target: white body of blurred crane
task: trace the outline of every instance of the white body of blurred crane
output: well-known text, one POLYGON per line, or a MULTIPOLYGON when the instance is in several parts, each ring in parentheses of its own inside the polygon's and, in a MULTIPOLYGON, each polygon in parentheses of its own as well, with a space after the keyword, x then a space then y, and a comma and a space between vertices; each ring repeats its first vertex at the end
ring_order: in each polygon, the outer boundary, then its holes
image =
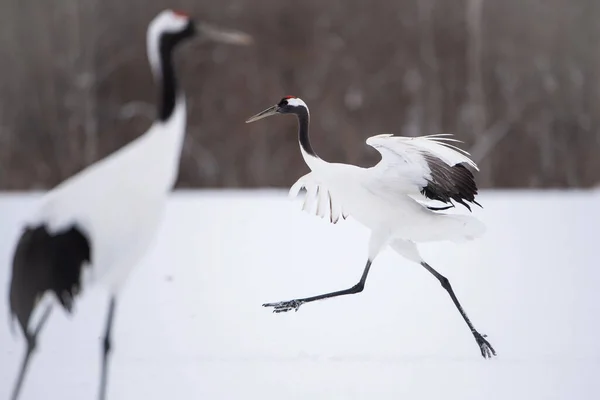
POLYGON ((27 350, 13 391, 12 400, 18 397, 31 355, 35 347, 37 336, 56 304, 71 312, 77 297, 89 283, 102 283, 109 290, 110 298, 104 339, 99 398, 105 398, 108 358, 111 345, 111 330, 117 296, 129 273, 151 245, 164 212, 166 201, 177 179, 186 122, 186 108, 185 97, 178 87, 172 62, 172 54, 177 45, 196 34, 211 39, 244 45, 250 38, 241 34, 222 32, 203 24, 197 24, 185 14, 165 9, 150 22, 147 32, 147 50, 151 68, 160 90, 157 118, 146 133, 117 151, 61 183, 42 198, 40 209, 27 221, 14 252, 10 285, 10 311, 19 323, 27 342, 27 350))
POLYGON ((454 206, 453 201, 463 205, 470 210, 469 202, 476 204, 477 187, 472 173, 467 167, 477 169, 476 163, 469 159, 468 154, 450 143, 456 140, 443 134, 409 138, 384 134, 368 138, 366 143, 379 151, 382 157, 379 163, 369 169, 346 164, 326 162, 315 154, 309 139, 309 110, 305 102, 296 97, 286 96, 277 104, 257 114, 245 122, 253 122, 272 115, 283 114, 296 114, 299 125, 299 142, 302 155, 311 172, 300 178, 290 189, 290 195, 295 197, 303 187, 307 192, 303 209, 329 219, 334 224, 350 215, 372 231, 368 246, 368 259, 359 282, 351 288, 310 297, 265 304, 262 306, 273 307, 275 312, 297 311, 301 305, 314 301, 361 292, 364 288, 371 264, 384 247, 389 245, 392 249, 409 260, 418 263, 437 278, 452 300, 466 322, 478 345, 482 356, 487 359, 496 353, 485 337, 476 330, 460 304, 448 280, 423 260, 415 243, 446 240, 460 242, 480 237, 485 231, 484 225, 474 217, 465 215, 450 215, 437 212, 454 206), (438 208, 425 205, 430 200, 436 200, 450 205, 438 208))

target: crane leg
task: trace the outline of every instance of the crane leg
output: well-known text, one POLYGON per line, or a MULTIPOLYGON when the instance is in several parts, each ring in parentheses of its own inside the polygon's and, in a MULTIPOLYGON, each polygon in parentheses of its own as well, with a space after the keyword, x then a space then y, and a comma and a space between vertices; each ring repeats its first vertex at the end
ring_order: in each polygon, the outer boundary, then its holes
POLYGON ((113 324, 115 305, 116 301, 114 295, 110 300, 103 343, 103 350, 101 372, 99 395, 99 400, 104 400, 106 397, 107 376, 108 372, 108 359, 111 349, 112 343, 111 345, 112 324, 113 324))
POLYGON ((474 337, 481 351, 481 355, 485 358, 491 358, 497 354, 489 342, 485 339, 486 335, 482 335, 477 331, 464 310, 455 294, 451 285, 448 279, 433 268, 421 258, 415 244, 412 242, 401 240, 396 240, 391 245, 392 248, 401 255, 420 264, 438 280, 443 288, 447 291, 456 307, 465 321, 474 337))
POLYGON ((372 262, 369 258, 366 264, 362 275, 358 283, 350 288, 333 292, 323 294, 310 297, 278 302, 272 303, 266 303, 261 306, 266 307, 274 307, 273 313, 277 313, 286 312, 292 310, 297 311, 302 304, 315 301, 339 296, 359 293, 363 291, 366 281, 372 262))
POLYGON ((33 333, 29 332, 25 332, 25 335, 27 343, 27 348, 21 366, 20 371, 11 396, 11 400, 17 400, 19 396, 29 364, 32 355, 36 348, 37 341, 37 337, 39 333, 45 324, 50 314, 51 310, 51 306, 48 306, 45 311, 38 325, 33 333))
POLYGON ((491 358, 497 354, 489 342, 485 339, 486 335, 480 334, 475 328, 468 317, 457 298, 448 279, 439 273, 428 264, 422 260, 421 265, 428 271, 438 279, 443 288, 447 291, 456 307, 467 324, 477 343, 480 348, 481 354, 484 358, 491 358))
POLYGON ((272 303, 267 303, 263 304, 263 307, 274 307, 273 313, 279 313, 293 310, 297 311, 302 304, 334 297, 359 293, 363 291, 372 262, 384 246, 388 243, 389 237, 389 232, 385 231, 381 231, 379 232, 373 232, 370 238, 368 248, 368 259, 363 271, 362 275, 358 283, 350 288, 343 290, 332 292, 310 297, 272 303))

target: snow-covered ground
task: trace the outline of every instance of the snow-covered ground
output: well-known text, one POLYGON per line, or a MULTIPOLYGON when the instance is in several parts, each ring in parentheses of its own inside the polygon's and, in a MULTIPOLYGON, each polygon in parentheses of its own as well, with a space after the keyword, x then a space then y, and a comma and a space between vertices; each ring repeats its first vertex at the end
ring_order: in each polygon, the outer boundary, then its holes
MULTIPOLYGON (((109 383, 109 399, 279 399, 488 399, 600 399, 600 266, 598 258, 600 215, 600 192, 506 192, 484 191, 479 200, 486 208, 473 210, 489 226, 485 238, 463 245, 440 243, 422 246, 422 252, 431 265, 447 276, 476 327, 489 338, 499 357, 484 361, 471 335, 444 289, 421 266, 403 260, 389 249, 376 260, 364 293, 304 305, 297 313, 274 314, 260 305, 265 302, 289 299, 349 287, 358 281, 365 261, 368 232, 351 219, 335 226, 300 211, 300 204, 287 199, 284 191, 176 191, 155 248, 135 271, 118 302, 114 335, 115 349, 109 383)), ((108 300, 100 289, 85 296, 71 319, 62 312, 55 313, 44 331, 24 388, 23 399, 95 399, 98 383, 101 334, 108 300)), ((33 207, 34 195, 0 195, 0 399, 7 399, 25 345, 19 334, 11 336, 7 304, 10 257, 20 222, 33 207)))

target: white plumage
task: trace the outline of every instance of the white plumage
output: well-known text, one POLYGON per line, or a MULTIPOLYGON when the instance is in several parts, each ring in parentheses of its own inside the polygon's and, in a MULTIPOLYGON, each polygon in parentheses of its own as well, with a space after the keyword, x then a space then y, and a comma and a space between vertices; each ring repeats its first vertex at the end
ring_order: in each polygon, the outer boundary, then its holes
MULTIPOLYGON (((463 162, 477 169, 475 163, 462 153, 444 142, 452 139, 433 136, 409 138, 386 134, 369 137, 366 142, 380 152, 382 156, 381 161, 373 167, 363 168, 352 165, 328 162, 303 152, 304 157, 312 172, 301 177, 291 188, 289 193, 290 197, 296 197, 302 187, 307 190, 303 210, 334 222, 338 222, 340 214, 344 217, 352 216, 374 232, 376 237, 388 242, 398 239, 420 242, 444 240, 459 242, 480 237, 485 231, 484 224, 472 216, 460 215, 446 215, 435 212, 425 206, 432 201, 425 197, 420 190, 433 177, 425 157, 435 157, 450 167, 463 162)), ((381 249, 386 243, 372 243, 373 248, 381 249)))
POLYGON ((128 273, 148 246, 161 219, 167 198, 176 180, 185 128, 186 115, 185 100, 181 97, 170 119, 166 121, 155 121, 146 133, 110 155, 63 182, 41 199, 42 206, 37 214, 29 221, 29 226, 45 222, 54 234, 75 223, 79 225, 93 243, 93 252, 90 273, 87 283, 101 282, 111 291, 117 292, 128 273))
POLYGON ((289 196, 296 197, 302 188, 306 189, 302 210, 335 223, 350 216, 371 230, 371 234, 368 246, 368 260, 360 282, 351 288, 315 296, 287 301, 263 304, 276 312, 297 311, 302 304, 333 297, 357 293, 363 290, 372 261, 388 245, 398 253, 408 259, 422 265, 437 278, 450 295, 474 336, 484 357, 489 357, 495 353, 490 344, 475 330, 455 296, 448 280, 428 265, 419 254, 416 242, 445 241, 461 242, 479 237, 485 232, 484 224, 472 216, 435 212, 430 202, 437 200, 454 207, 452 200, 470 209, 468 202, 479 204, 474 200, 477 190, 472 173, 467 167, 477 170, 477 165, 468 157, 468 153, 451 144, 459 141, 444 134, 410 138, 383 134, 370 137, 365 142, 381 153, 381 161, 371 168, 363 168, 348 164, 327 162, 316 155, 309 141, 309 111, 307 105, 299 98, 289 96, 283 98, 279 103, 251 117, 247 122, 253 122, 268 116, 279 114, 295 114, 299 122, 299 138, 301 153, 311 172, 301 177, 290 187, 289 196))

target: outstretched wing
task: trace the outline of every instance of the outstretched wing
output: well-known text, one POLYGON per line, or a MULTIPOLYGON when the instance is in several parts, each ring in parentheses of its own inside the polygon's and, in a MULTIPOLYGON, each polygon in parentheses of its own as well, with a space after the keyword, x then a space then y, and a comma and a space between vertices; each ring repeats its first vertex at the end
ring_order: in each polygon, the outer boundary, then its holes
POLYGON ((340 202, 327 186, 315 178, 312 172, 298 179, 292 186, 289 191, 289 196, 294 199, 300 192, 304 188, 306 192, 303 205, 302 210, 310 214, 318 216, 321 218, 328 218, 331 223, 336 224, 341 218, 345 219, 349 216, 343 209, 340 202))
POLYGON ((472 172, 466 167, 471 167, 478 171, 477 165, 469 157, 469 153, 449 143, 460 141, 450 138, 451 134, 440 134, 418 137, 402 137, 389 134, 382 134, 368 138, 366 143, 380 152, 382 159, 373 169, 382 181, 387 181, 389 185, 397 184, 409 195, 419 193, 428 199, 440 201, 451 205, 438 209, 446 209, 454 206, 452 200, 471 210, 467 202, 480 205, 474 200, 478 190, 472 172))

